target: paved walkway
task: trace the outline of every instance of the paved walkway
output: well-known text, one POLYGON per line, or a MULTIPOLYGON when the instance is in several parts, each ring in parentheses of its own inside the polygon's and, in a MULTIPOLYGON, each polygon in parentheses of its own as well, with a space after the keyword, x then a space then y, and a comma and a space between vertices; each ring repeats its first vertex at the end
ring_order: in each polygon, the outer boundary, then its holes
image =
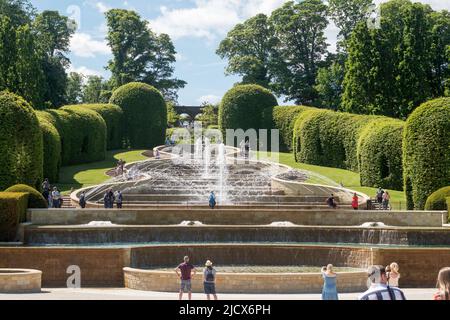
MULTIPOLYGON (((149 292, 132 290, 124 288, 104 288, 98 289, 94 288, 74 289, 61 289, 43 288, 42 293, 34 294, 0 294, 0 300, 175 300, 178 298, 176 293, 149 292)), ((321 294, 272 294, 268 295, 254 294, 219 294, 219 299, 226 300, 321 300, 321 294)), ((403 289, 408 300, 431 300, 433 295, 437 289, 403 289)), ((360 293, 339 294, 340 300, 356 300, 360 293)), ((201 294, 193 294, 193 300, 205 300, 205 295, 201 294)))

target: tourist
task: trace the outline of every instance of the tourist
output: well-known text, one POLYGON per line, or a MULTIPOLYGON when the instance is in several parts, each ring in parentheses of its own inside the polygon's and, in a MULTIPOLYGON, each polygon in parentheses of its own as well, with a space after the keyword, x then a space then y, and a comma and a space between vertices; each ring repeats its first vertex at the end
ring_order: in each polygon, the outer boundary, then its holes
POLYGON ((334 196, 332 193, 331 195, 327 200, 327 205, 331 208, 335 209, 337 207, 334 196))
POLYGON ((110 192, 106 191, 103 198, 104 204, 104 208, 107 209, 110 207, 109 201, 110 203, 109 193, 110 192))
POLYGON ((438 275, 437 284, 437 288, 440 290, 434 295, 433 299, 436 300, 450 300, 450 267, 445 267, 440 270, 438 275))
POLYGON ((390 287, 399 287, 399 281, 400 277, 399 268, 398 264, 396 262, 392 262, 389 266, 386 267, 386 272, 388 279, 388 283, 390 287))
POLYGON ((184 258, 184 262, 179 265, 175 270, 176 273, 181 282, 180 281, 180 285, 179 300, 182 300, 183 294, 184 292, 188 292, 188 299, 191 300, 192 298, 192 287, 191 280, 192 276, 196 274, 196 272, 195 267, 189 262, 189 258, 190 257, 186 256, 184 258))
POLYGON ((245 158, 249 158, 250 152, 250 145, 249 140, 246 140, 244 147, 245 153, 245 158))
POLYGON ((359 199, 356 193, 354 193, 352 200, 352 207, 354 210, 358 210, 359 206, 359 199))
POLYGON ((385 191, 383 194, 382 199, 383 197, 383 199, 382 203, 383 207, 384 210, 388 210, 389 208, 390 195, 388 191, 385 191))
POLYGON ((369 289, 361 295, 359 296, 358 300, 406 300, 404 293, 398 288, 388 286, 388 280, 385 267, 380 265, 373 265, 368 268, 368 277, 370 284, 369 289))
POLYGON ((157 149, 155 153, 155 159, 158 160, 160 159, 160 153, 158 149, 157 149))
POLYGON ((59 191, 56 186, 53 189, 52 194, 52 198, 53 208, 61 208, 62 202, 61 204, 62 200, 61 195, 59 191))
POLYGON ((43 197, 47 200, 49 198, 49 194, 51 189, 50 188, 50 184, 48 178, 45 178, 45 179, 42 184, 42 193, 43 197))
POLYGON ((118 190, 117 193, 117 199, 116 203, 117 205, 117 209, 122 209, 123 197, 123 196, 120 190, 118 190))
POLYGON ((83 190, 82 192, 79 199, 79 204, 82 209, 84 209, 86 206, 85 192, 83 190))
POLYGON ((203 272, 204 290, 204 291, 207 296, 207 300, 210 300, 210 295, 213 295, 214 300, 218 300, 215 287, 216 273, 216 271, 211 261, 207 260, 205 264, 205 268, 203 272))
MULTIPOLYGON (((48 208, 51 209, 49 208, 53 208, 53 201, 52 192, 49 192, 47 200, 48 204, 48 208)), ((51 188, 50 189, 51 191, 51 188)))
POLYGON ((171 144, 171 143, 168 137, 166 137, 165 144, 165 146, 170 146, 171 144))
POLYGON ((214 192, 215 191, 211 191, 209 198, 209 207, 212 209, 214 209, 216 205, 216 198, 214 192))
POLYGON ((383 198, 384 190, 380 187, 379 187, 376 194, 377 203, 379 204, 379 208, 381 209, 382 208, 383 198))
POLYGON ((108 204, 110 205, 107 207, 113 209, 114 208, 115 196, 113 191, 111 190, 113 189, 109 189, 108 194, 108 204))
POLYGON ((336 278, 337 274, 333 272, 333 265, 329 263, 326 267, 322 267, 321 271, 324 282, 322 293, 322 300, 338 300, 338 296, 336 282, 336 278))

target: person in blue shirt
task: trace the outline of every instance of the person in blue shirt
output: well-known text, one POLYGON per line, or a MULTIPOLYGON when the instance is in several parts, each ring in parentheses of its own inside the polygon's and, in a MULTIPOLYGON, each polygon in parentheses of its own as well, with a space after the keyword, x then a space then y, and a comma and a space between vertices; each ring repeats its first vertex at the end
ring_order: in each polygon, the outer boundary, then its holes
POLYGON ((212 191, 209 198, 209 207, 212 209, 214 209, 216 205, 216 198, 214 192, 215 191, 212 191))
POLYGON ((336 273, 333 272, 333 266, 332 264, 328 264, 327 266, 322 268, 321 273, 322 271, 322 276, 324 280, 324 284, 322 292, 322 300, 338 300, 338 296, 336 282, 336 273))

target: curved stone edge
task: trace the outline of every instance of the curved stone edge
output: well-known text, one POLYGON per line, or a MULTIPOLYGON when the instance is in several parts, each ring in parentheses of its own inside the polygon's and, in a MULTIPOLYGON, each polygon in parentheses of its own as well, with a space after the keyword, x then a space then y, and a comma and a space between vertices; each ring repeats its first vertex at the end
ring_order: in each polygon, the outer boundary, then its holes
POLYGON ((41 293, 42 271, 38 270, 30 269, 21 269, 9 268, 7 269, 0 269, 0 293, 6 293, 10 294, 15 293, 41 293))
MULTIPOLYGON (((218 294, 223 293, 236 293, 257 294, 270 293, 274 294, 305 293, 321 293, 323 286, 323 279, 321 273, 217 273, 216 289, 218 294)), ((175 272, 152 270, 148 270, 123 267, 124 277, 124 284, 126 288, 143 291, 170 292, 179 292, 180 285, 175 272)), ((367 290, 367 273, 364 271, 355 271, 349 272, 337 273, 337 284, 338 292, 362 292, 367 290)), ((203 289, 202 274, 198 272, 192 279, 192 291, 195 293, 203 293, 203 289)))

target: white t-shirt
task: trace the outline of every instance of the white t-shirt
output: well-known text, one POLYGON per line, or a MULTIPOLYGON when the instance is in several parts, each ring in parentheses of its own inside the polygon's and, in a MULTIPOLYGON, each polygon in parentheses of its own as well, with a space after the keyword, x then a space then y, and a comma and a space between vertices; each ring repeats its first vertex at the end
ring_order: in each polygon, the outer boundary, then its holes
MULTIPOLYGON (((388 286, 384 284, 372 284, 370 288, 365 292, 359 296, 358 300, 392 300, 388 290, 388 286)), ((400 289, 391 287, 392 292, 395 296, 395 300, 406 300, 406 299, 403 293, 400 289)))

